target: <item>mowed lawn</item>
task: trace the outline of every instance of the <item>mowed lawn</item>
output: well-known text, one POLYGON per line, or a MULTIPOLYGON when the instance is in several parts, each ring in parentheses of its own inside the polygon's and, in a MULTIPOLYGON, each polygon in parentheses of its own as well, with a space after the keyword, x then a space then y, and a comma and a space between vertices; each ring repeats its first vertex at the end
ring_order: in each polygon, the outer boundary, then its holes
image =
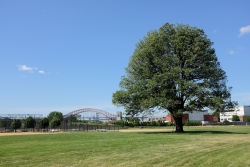
POLYGON ((105 166, 109 167, 114 166, 140 166, 144 167, 151 166, 189 166, 193 167, 198 166, 207 167, 226 166, 224 167, 237 166, 241 167, 250 166, 250 127, 242 126, 220 126, 216 127, 201 127, 185 128, 185 134, 179 134, 168 132, 131 132, 127 133, 117 132, 79 132, 54 134, 15 136, 0 136, 0 166, 65 166, 105 166))

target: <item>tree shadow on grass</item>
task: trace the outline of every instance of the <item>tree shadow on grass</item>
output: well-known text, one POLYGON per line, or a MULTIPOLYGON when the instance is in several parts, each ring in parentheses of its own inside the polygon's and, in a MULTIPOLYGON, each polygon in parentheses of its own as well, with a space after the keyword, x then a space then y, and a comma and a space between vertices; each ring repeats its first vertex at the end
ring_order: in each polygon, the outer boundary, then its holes
POLYGON ((191 134, 195 135, 204 134, 250 134, 248 133, 242 132, 238 132, 222 131, 185 131, 182 133, 177 133, 173 131, 174 132, 167 132, 161 131, 163 132, 140 132, 138 133, 149 134, 191 134))

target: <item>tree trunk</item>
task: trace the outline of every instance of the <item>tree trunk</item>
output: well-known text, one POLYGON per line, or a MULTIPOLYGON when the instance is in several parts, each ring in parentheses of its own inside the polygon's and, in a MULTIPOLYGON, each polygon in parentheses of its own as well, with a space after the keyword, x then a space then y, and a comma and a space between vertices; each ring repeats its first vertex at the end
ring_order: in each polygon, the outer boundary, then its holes
POLYGON ((174 117, 176 125, 176 132, 181 133, 179 132, 184 132, 183 127, 182 119, 182 115, 180 116, 174 117))

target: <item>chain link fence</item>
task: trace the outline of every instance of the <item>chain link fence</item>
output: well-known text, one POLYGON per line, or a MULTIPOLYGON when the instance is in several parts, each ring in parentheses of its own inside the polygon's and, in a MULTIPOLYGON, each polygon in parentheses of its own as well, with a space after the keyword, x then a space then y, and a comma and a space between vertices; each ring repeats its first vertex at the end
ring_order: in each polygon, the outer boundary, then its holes
MULTIPOLYGON (((100 132, 109 131, 119 131, 120 127, 121 126, 116 125, 100 124, 90 124, 78 123, 74 123, 67 121, 62 121, 60 126, 54 128, 50 128, 42 129, 39 123, 40 120, 36 120, 36 126, 33 128, 25 128, 24 125, 24 120, 20 120, 22 121, 22 126, 15 131, 19 132, 50 132, 69 131, 102 131, 100 132)), ((15 130, 11 127, 11 126, 13 119, 5 118, 4 119, 0 119, 0 133, 10 132, 14 132, 15 130)))

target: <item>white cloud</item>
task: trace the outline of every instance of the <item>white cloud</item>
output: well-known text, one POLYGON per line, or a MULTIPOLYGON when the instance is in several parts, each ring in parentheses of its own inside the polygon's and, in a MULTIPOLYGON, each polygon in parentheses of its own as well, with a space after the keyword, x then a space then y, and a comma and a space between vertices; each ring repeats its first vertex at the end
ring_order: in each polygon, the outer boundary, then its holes
POLYGON ((19 65, 18 68, 20 71, 28 71, 32 72, 33 70, 33 68, 31 67, 29 67, 25 65, 19 65))
POLYGON ((45 74, 45 71, 41 70, 38 70, 38 73, 41 74, 45 74))
POLYGON ((229 53, 231 55, 235 54, 235 51, 234 50, 230 50, 229 53))
POLYGON ((37 67, 30 67, 26 65, 18 65, 18 70, 23 71, 27 71, 32 73, 37 72, 39 74, 45 74, 45 71, 43 70, 41 70, 37 67))
POLYGON ((240 32, 239 37, 246 34, 250 33, 250 25, 243 27, 240 28, 240 32))

